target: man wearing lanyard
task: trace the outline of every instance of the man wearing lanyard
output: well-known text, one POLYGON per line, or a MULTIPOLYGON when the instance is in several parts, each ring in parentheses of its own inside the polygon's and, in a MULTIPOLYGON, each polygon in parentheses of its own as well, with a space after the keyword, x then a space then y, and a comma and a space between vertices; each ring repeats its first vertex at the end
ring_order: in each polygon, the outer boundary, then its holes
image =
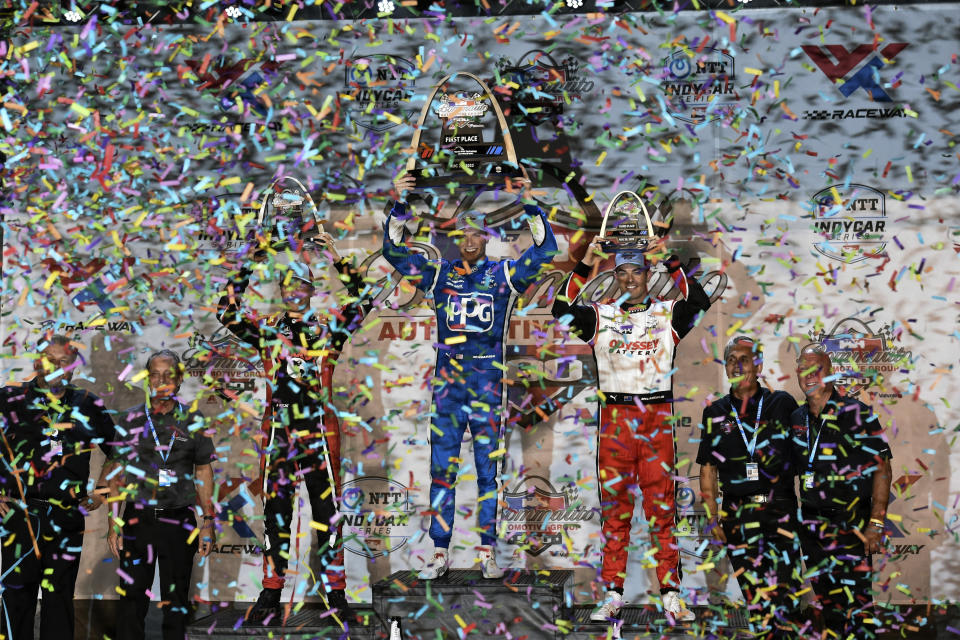
POLYGON ((760 386, 758 378, 764 368, 761 344, 746 336, 737 336, 728 343, 724 351, 725 370, 731 385, 730 393, 704 408, 697 463, 701 465, 700 486, 709 521, 708 531, 730 550, 729 556, 750 613, 750 625, 757 637, 774 638, 793 622, 795 603, 790 597, 799 587, 795 515, 797 503, 794 485, 795 471, 790 464, 790 416, 797 407, 795 400, 784 391, 771 391, 760 386), (718 499, 722 493, 722 507, 718 499))
POLYGON ((142 640, 145 636, 145 621, 156 567, 159 562, 160 591, 157 595, 163 610, 162 632, 164 640, 182 640, 185 636, 194 553, 199 549, 202 558, 210 554, 214 542, 213 471, 211 463, 215 460, 214 444, 205 432, 206 423, 203 416, 185 407, 177 397, 183 378, 183 367, 176 353, 164 349, 151 355, 147 362, 148 379, 150 392, 147 402, 120 414, 112 466, 123 465, 110 480, 110 486, 122 496, 123 512, 110 514, 108 545, 118 563, 120 603, 118 609, 116 639, 121 640, 142 640), (199 529, 194 507, 199 502, 202 511, 199 529))
POLYGON ((0 516, 4 517, 2 545, 2 609, 0 613, 0 630, 5 638, 32 640, 38 593, 42 588, 41 640, 60 640, 74 637, 73 597, 81 553, 85 516, 103 503, 90 481, 90 456, 95 443, 108 455, 114 428, 100 398, 69 384, 78 361, 77 347, 64 335, 49 335, 43 339, 34 367, 36 375, 28 384, 5 386, 0 394, 0 427, 2 431, 0 477, 0 516))
POLYGON ((872 632, 865 627, 866 619, 872 618, 872 581, 871 554, 881 551, 891 478, 891 452, 878 419, 869 406, 851 397, 841 395, 834 387, 831 361, 822 344, 814 343, 801 350, 797 366, 798 380, 808 402, 791 415, 793 436, 791 442, 795 460, 800 466, 801 529, 800 539, 808 573, 822 613, 823 626, 845 638, 851 633, 858 637, 873 637, 872 632))

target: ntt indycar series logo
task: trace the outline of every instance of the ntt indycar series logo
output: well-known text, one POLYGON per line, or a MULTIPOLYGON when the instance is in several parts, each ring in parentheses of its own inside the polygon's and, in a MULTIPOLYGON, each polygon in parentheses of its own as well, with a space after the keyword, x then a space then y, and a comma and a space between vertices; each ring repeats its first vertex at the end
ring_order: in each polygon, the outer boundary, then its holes
POLYGON ((406 545, 409 539, 420 530, 411 521, 411 516, 416 513, 411 501, 409 489, 406 485, 386 477, 374 476, 364 476, 344 483, 340 508, 344 547, 352 553, 370 558, 376 558, 396 551, 406 545))
POLYGON ((559 491, 544 477, 530 475, 504 493, 506 508, 500 513, 501 527, 506 529, 507 543, 523 547, 529 555, 538 556, 555 545, 560 545, 557 555, 566 555, 563 539, 565 533, 580 528, 583 523, 593 520, 595 512, 582 504, 579 488, 572 484, 566 485, 559 491))
POLYGON ((890 375, 907 366, 912 358, 912 352, 895 344, 892 326, 886 325, 876 332, 872 330, 868 324, 855 317, 849 317, 839 321, 831 331, 811 334, 811 338, 823 346, 831 359, 834 372, 837 376, 836 384, 845 387, 849 395, 857 395, 860 391, 873 385, 882 377, 889 379, 890 375))
POLYGON ((694 124, 712 121, 721 117, 738 106, 739 96, 736 87, 735 59, 722 50, 707 47, 691 59, 686 51, 678 51, 664 60, 662 88, 670 103, 670 113, 675 119, 694 124))
POLYGON ((388 130, 410 120, 414 112, 411 101, 415 93, 415 77, 418 71, 413 63, 401 57, 385 54, 371 54, 350 59, 345 67, 344 89, 341 95, 341 100, 351 118, 357 125, 372 131, 379 132, 388 130))
POLYGON ((819 237, 813 247, 824 256, 850 264, 873 258, 883 257, 887 238, 887 223, 884 194, 875 188, 858 184, 830 186, 816 193, 812 199, 815 232, 819 237))

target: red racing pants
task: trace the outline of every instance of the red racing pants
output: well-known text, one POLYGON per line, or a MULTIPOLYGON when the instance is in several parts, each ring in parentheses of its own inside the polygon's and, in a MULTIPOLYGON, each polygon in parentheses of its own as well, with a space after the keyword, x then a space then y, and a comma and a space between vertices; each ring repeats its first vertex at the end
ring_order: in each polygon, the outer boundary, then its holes
POLYGON ((662 593, 679 588, 681 575, 679 548, 675 534, 676 516, 674 469, 676 455, 672 425, 667 421, 673 412, 671 403, 649 403, 642 409, 635 404, 615 404, 608 402, 600 411, 600 424, 598 440, 598 472, 601 506, 601 523, 604 542, 601 577, 606 586, 622 589, 625 580, 632 520, 637 492, 641 493, 645 517, 649 523, 651 540, 655 550, 656 572, 662 593))

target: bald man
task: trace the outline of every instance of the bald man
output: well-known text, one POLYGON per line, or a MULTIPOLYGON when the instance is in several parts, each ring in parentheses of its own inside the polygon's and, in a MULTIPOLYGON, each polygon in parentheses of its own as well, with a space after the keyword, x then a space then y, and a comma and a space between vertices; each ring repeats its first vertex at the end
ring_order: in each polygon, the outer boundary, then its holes
POLYGON ((823 627, 839 633, 841 637, 873 637, 873 630, 866 628, 866 619, 872 618, 872 554, 881 551, 891 478, 891 452, 878 419, 870 407, 852 397, 843 395, 835 388, 831 361, 822 344, 814 343, 802 348, 797 364, 797 378, 807 401, 791 415, 793 453, 800 478, 801 527, 800 538, 808 573, 815 571, 811 581, 822 616, 823 627))

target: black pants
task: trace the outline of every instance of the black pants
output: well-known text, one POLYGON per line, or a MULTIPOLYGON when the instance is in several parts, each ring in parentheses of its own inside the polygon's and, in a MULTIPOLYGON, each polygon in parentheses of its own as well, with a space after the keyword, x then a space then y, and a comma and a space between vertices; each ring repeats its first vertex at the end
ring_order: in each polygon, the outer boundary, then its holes
POLYGON ((790 630, 798 621, 798 604, 791 596, 800 590, 801 582, 799 556, 799 544, 796 531, 796 503, 788 500, 759 504, 742 502, 736 497, 724 500, 723 509, 726 515, 720 523, 727 539, 728 555, 747 604, 751 629, 758 638, 781 638, 790 636, 790 630))
POLYGON ((0 614, 0 629, 9 640, 33 640, 34 628, 38 590, 41 594, 42 614, 40 624, 40 640, 68 640, 74 637, 74 609, 73 598, 82 546, 84 518, 77 508, 63 509, 52 504, 29 500, 28 505, 30 519, 40 556, 36 555, 24 511, 11 505, 12 512, 2 526, 6 530, 0 550, 2 557, 3 610, 0 614))
POLYGON ((822 611, 824 628, 835 631, 842 638, 848 638, 851 634, 856 638, 872 638, 876 634, 863 624, 863 618, 872 618, 872 557, 866 553, 863 541, 854 532, 864 529, 869 519, 869 511, 852 513, 844 510, 820 510, 802 507, 801 542, 808 573, 815 571, 811 584, 822 611))
POLYGON ((263 586, 270 588, 283 588, 283 580, 288 564, 287 556, 290 552, 291 526, 296 488, 301 480, 305 482, 311 506, 313 521, 323 526, 317 529, 317 551, 321 558, 321 565, 324 569, 334 560, 336 540, 336 527, 330 524, 336 513, 335 490, 331 488, 331 472, 326 468, 324 442, 318 437, 290 440, 277 428, 265 478, 265 502, 264 509, 266 542, 263 586))
POLYGON ((193 561, 198 545, 197 537, 189 545, 187 541, 197 523, 193 508, 157 511, 128 503, 123 516, 126 523, 123 529, 123 549, 119 567, 126 575, 120 575, 119 587, 124 591, 118 604, 117 626, 117 640, 142 640, 145 636, 145 621, 151 598, 146 592, 152 586, 156 568, 159 563, 160 594, 156 594, 162 602, 162 635, 165 640, 184 640, 189 610, 189 594, 193 561))

